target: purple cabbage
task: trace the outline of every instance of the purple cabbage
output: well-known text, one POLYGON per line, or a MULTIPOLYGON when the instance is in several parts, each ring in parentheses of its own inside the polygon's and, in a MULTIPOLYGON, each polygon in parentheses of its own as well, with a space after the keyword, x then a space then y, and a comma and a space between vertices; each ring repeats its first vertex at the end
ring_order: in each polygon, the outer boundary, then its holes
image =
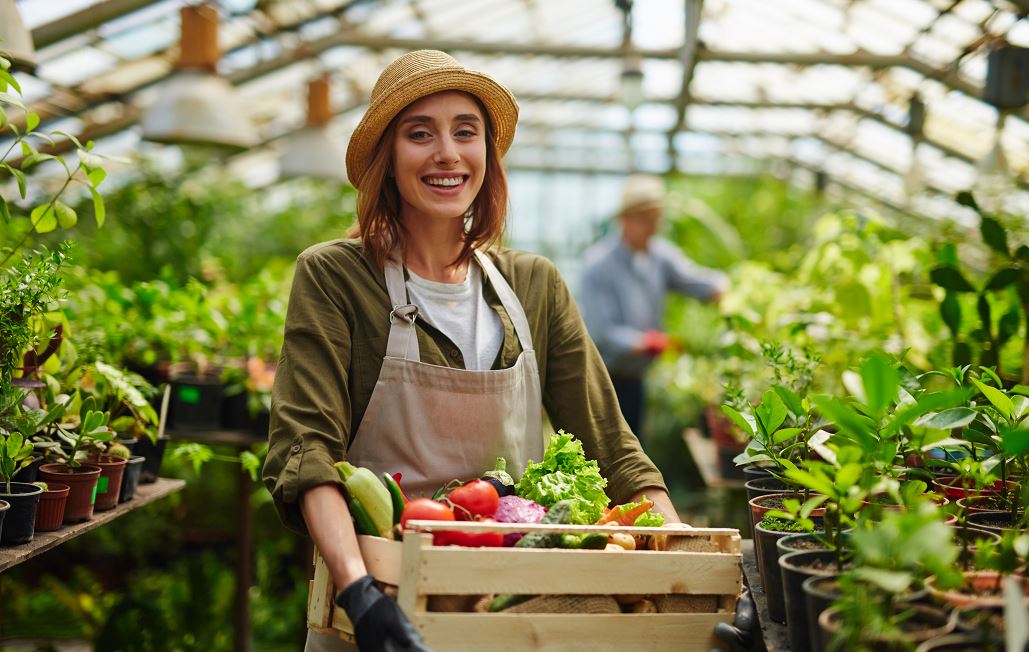
MULTIPOLYGON (((505 523, 540 523, 547 509, 531 500, 512 495, 501 497, 496 511, 493 517, 495 521, 505 523)), ((509 533, 504 536, 503 546, 508 547, 514 546, 522 537, 524 533, 509 533)))

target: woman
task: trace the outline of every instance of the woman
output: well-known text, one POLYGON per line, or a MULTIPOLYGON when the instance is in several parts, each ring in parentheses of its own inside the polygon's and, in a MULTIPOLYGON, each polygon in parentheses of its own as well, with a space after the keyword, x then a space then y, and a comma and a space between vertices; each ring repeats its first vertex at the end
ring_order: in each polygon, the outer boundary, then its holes
MULTIPOLYGON (((337 599, 354 623, 361 650, 394 649, 418 638, 401 612, 374 587, 363 562, 333 463, 345 459, 378 473, 400 471, 408 494, 426 495, 453 478, 475 478, 503 455, 516 475, 530 459, 540 460, 544 449, 541 412, 545 408, 554 426, 576 434, 609 481, 608 493, 618 504, 647 494, 670 522, 679 522, 659 474, 620 415, 612 385, 557 268, 542 257, 495 247, 502 235, 507 203, 506 178, 500 160, 512 142, 519 108, 510 92, 486 75, 463 68, 449 54, 419 50, 402 56, 384 70, 373 89, 370 106, 347 146, 347 173, 358 191, 357 239, 321 243, 300 255, 291 294, 282 355, 275 381, 269 453, 263 476, 285 523, 313 538, 341 592, 337 599)), ((338 642, 312 633, 307 649, 343 649, 338 642)))

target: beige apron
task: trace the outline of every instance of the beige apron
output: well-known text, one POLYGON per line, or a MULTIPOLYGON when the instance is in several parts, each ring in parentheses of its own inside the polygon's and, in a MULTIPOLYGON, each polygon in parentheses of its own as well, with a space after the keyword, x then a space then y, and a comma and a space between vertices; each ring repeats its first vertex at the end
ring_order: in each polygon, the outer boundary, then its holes
MULTIPOLYGON (((530 459, 539 461, 543 455, 542 408, 538 369, 525 311, 509 285, 486 255, 476 250, 476 259, 488 278, 512 322, 523 351, 512 368, 496 370, 472 371, 421 363, 414 323, 419 310, 408 302, 403 270, 395 257, 386 262, 385 277, 392 308, 387 348, 380 374, 363 419, 346 456, 351 463, 369 468, 377 474, 401 472, 404 491, 410 496, 428 496, 452 479, 468 480, 493 467, 497 457, 504 457, 517 475, 530 459)), ((310 632, 306 649, 310 652, 353 650, 337 638, 310 632)))

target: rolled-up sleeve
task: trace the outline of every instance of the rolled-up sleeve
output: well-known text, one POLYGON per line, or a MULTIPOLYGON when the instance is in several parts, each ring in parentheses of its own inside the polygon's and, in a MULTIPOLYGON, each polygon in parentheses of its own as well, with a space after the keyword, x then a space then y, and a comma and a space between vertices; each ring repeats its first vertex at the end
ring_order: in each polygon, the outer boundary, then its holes
POLYGON ((581 439, 587 456, 598 461, 601 472, 608 480, 607 494, 617 503, 627 502, 639 491, 653 487, 666 489, 662 475, 646 454, 622 417, 612 384, 597 349, 589 335, 570 292, 557 270, 548 262, 540 262, 549 266, 548 273, 550 277, 547 321, 548 327, 545 362, 544 406, 555 428, 562 428, 581 439))
POLYGON ((343 459, 350 433, 351 407, 348 389, 348 374, 351 352, 350 323, 335 284, 340 272, 319 259, 316 252, 306 252, 299 257, 288 306, 283 346, 273 388, 268 452, 262 476, 282 520, 290 528, 306 535, 306 528, 299 507, 299 497, 308 489, 325 483, 343 484, 332 464, 343 459))
POLYGON ((660 260, 670 288, 677 292, 703 300, 710 300, 714 294, 724 292, 728 287, 728 277, 722 272, 697 265, 683 254, 681 250, 672 243, 654 238, 652 246, 660 260))

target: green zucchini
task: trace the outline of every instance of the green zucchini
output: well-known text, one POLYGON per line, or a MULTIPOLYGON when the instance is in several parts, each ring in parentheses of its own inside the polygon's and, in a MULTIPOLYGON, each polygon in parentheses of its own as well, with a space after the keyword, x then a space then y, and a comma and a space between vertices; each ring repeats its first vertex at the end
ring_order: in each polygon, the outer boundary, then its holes
POLYGON ((401 489, 395 479, 389 473, 385 472, 382 475, 384 483, 389 493, 393 507, 393 525, 397 525, 400 521, 402 514, 407 502, 401 489))
POLYGON ((525 602, 536 596, 532 595, 512 594, 499 594, 489 603, 488 612, 498 612, 525 602))
POLYGON ((359 499, 352 497, 349 503, 349 508, 355 524, 358 534, 378 536, 380 534, 374 522, 359 499))

